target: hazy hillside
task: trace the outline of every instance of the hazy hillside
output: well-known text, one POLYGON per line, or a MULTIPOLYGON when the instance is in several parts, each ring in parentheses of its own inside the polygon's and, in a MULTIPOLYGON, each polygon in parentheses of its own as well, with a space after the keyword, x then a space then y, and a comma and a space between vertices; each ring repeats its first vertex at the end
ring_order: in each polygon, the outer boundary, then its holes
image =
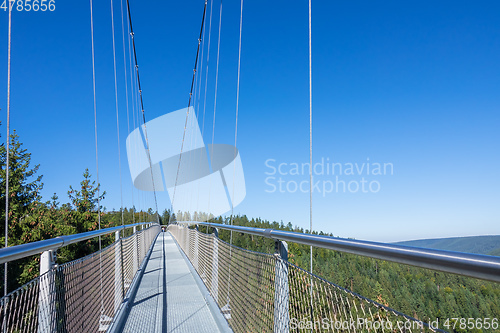
POLYGON ((496 248, 498 249, 492 251, 489 253, 488 253, 489 255, 500 256, 500 248, 496 248))
MULTIPOLYGON (((318 248, 313 250, 313 273, 342 287, 401 312, 420 318, 438 319, 442 324, 448 318, 500 318, 500 284, 466 277, 379 260, 318 248)), ((232 242, 235 246, 258 252, 274 253, 274 240, 241 233, 233 233, 232 242)), ((249 219, 245 216, 235 216, 233 221, 234 225, 267 229, 271 228, 287 231, 304 232, 304 230, 292 225, 258 219, 249 219)), ((307 270, 310 266, 310 246, 289 242, 288 247, 289 262, 307 270)), ((219 230, 219 237, 229 243, 232 235, 226 230, 219 230)), ((500 332, 499 330, 457 330, 453 333, 500 332)), ((229 224, 229 219, 218 218, 215 222, 229 224)), ((299 308, 307 309, 308 305, 301 302, 299 308)), ((200 226, 200 232, 207 232, 206 228, 200 226)), ((497 245, 500 240, 500 236, 497 236, 497 245)), ((480 241, 485 242, 481 237, 480 241)))
POLYGON ((500 256, 500 235, 495 236, 482 236, 460 237, 449 238, 427 239, 416 240, 400 242, 396 243, 396 244, 420 247, 455 251, 473 253, 495 255, 500 256))

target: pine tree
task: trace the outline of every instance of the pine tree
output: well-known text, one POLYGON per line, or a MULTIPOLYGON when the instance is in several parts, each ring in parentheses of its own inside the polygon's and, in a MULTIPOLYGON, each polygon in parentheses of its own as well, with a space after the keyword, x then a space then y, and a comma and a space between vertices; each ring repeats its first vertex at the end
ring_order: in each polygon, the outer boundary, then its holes
MULTIPOLYGON (((29 216, 35 210, 41 199, 40 191, 43 187, 42 176, 37 174, 40 165, 31 166, 31 154, 26 149, 22 147, 22 143, 18 141, 18 136, 15 131, 11 136, 9 158, 9 245, 15 245, 25 243, 21 238, 22 232, 20 229, 19 221, 29 216)), ((5 218, 5 207, 6 153, 5 144, 1 144, 0 147, 0 208, 2 222, 5 218)), ((1 222, 1 238, 1 242, 4 243, 4 226, 1 222)))
MULTIPOLYGON (((75 190, 70 185, 70 190, 68 191, 68 195, 72 203, 75 207, 77 211, 82 213, 91 212, 97 212, 97 206, 99 201, 104 199, 106 194, 105 190, 98 199, 97 195, 100 185, 96 185, 96 181, 91 181, 91 175, 89 172, 88 167, 83 174, 84 179, 80 183, 81 187, 81 191, 75 190)), ((102 210, 102 205, 99 209, 102 210)))
MULTIPOLYGON (((8 234, 8 245, 11 246, 26 243, 32 230, 27 230, 23 226, 27 219, 30 219, 40 205, 41 196, 40 192, 43 187, 42 176, 37 174, 40 165, 31 166, 31 154, 23 146, 15 130, 10 137, 9 158, 9 189, 8 234)), ((2 143, 0 146, 0 216, 2 223, 0 223, 0 243, 5 244, 5 229, 3 221, 5 220, 6 182, 6 146, 2 143)), ((25 258, 8 265, 9 269, 8 275, 11 282, 9 286, 9 291, 14 289, 20 284, 23 268, 32 258, 25 258)), ((3 264, 1 274, 3 275, 3 264)))
MULTIPOLYGON (((76 233, 82 233, 99 229, 98 208, 98 202, 104 200, 106 193, 104 190, 100 195, 98 201, 98 194, 100 185, 93 181, 88 169, 85 169, 83 175, 84 179, 80 183, 80 190, 75 190, 71 185, 68 194, 69 198, 74 209, 69 212, 69 221, 76 233)), ((74 259, 79 258, 99 250, 99 244, 97 239, 93 239, 87 241, 78 243, 63 249, 69 259, 74 259)), ((102 248, 108 244, 110 237, 103 238, 102 248)), ((109 227, 103 218, 101 228, 109 227)), ((105 214, 100 205, 99 210, 101 217, 105 214)))

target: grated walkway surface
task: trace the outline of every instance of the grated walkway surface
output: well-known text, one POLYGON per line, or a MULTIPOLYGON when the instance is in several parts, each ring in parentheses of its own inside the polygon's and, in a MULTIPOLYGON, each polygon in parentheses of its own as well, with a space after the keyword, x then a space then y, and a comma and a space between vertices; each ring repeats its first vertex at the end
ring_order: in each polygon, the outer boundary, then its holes
POLYGON ((216 322, 187 264, 170 234, 162 231, 155 242, 151 256, 147 264, 135 297, 132 301, 130 310, 123 329, 127 333, 169 332, 176 333, 207 332, 211 333, 220 331, 216 322))

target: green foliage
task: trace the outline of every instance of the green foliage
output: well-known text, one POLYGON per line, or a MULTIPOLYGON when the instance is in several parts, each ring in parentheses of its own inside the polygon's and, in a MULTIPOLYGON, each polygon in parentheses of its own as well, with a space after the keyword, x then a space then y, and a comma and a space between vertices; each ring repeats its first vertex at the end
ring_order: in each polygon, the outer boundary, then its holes
POLYGON ((500 248, 497 249, 492 251, 487 254, 489 255, 496 256, 500 256, 500 248))
MULTIPOLYGON (((9 154, 9 188, 8 199, 9 197, 8 226, 8 242, 9 246, 21 244, 31 240, 31 229, 25 227, 31 218, 39 209, 38 204, 41 198, 40 192, 43 187, 42 176, 36 174, 40 165, 31 166, 31 154, 23 146, 19 140, 15 130, 10 137, 9 154)), ((0 216, 1 220, 0 227, 0 243, 5 244, 5 228, 4 224, 6 211, 5 212, 6 196, 6 165, 7 153, 5 144, 0 144, 0 216)), ((8 265, 8 275, 19 277, 17 283, 25 274, 25 267, 33 268, 29 258, 25 258, 12 265, 8 265)), ((0 272, 3 276, 3 264, 0 272)), ((11 284, 14 288, 18 283, 11 284)), ((3 294, 3 284, 0 290, 3 294)))
POLYGON ((172 217, 170 209, 165 209, 160 217, 160 224, 163 225, 167 225, 170 223, 176 222, 175 221, 175 215, 174 213, 172 217))
MULTIPOLYGON (((454 318, 500 318, 500 289, 498 284, 358 256, 322 249, 313 249, 313 272, 329 281, 402 312, 426 320, 454 318)), ((40 192, 43 186, 41 176, 36 174, 40 166, 31 167, 31 155, 22 146, 15 132, 11 137, 9 171, 9 245, 22 244, 64 235, 96 230, 99 226, 99 211, 101 211, 101 228, 126 224, 156 220, 156 213, 151 209, 146 212, 125 208, 121 211, 106 212, 102 207, 98 210, 98 186, 86 168, 78 191, 70 186, 68 193, 69 203, 60 205, 56 194, 48 201, 42 202, 40 192)), ((39 268, 39 256, 9 263, 9 291, 37 276, 39 268)), ((255 251, 269 253, 274 252, 274 242, 270 239, 233 232, 233 245, 255 251)), ((95 252, 99 247, 98 238, 65 247, 58 250, 58 262, 63 263, 95 252)), ((298 232, 309 232, 290 224, 266 221, 259 219, 249 219, 245 216, 235 216, 233 223, 237 225, 262 228, 270 228, 298 232)), ((289 261, 307 270, 310 264, 309 247, 294 243, 289 243, 289 261)), ((0 143, 0 214, 3 222, 5 215, 5 180, 6 150, 4 145, 0 143)), ((192 216, 165 210, 159 219, 162 224, 167 224, 171 221, 207 218, 206 214, 196 213, 192 216)), ((106 246, 114 240, 114 235, 102 237, 101 246, 106 246)), ((231 239, 230 231, 221 230, 219 236, 227 242, 231 239)), ((212 222, 229 224, 229 218, 211 218, 212 222)), ((4 242, 3 223, 0 223, 0 241, 4 242)), ((100 196, 99 201, 104 200, 105 194, 104 190, 100 196)), ((199 231, 206 232, 206 228, 201 227, 199 231)))
MULTIPOLYGON (((43 186, 41 175, 37 175, 39 165, 31 166, 31 154, 25 149, 14 130, 10 142, 9 165, 9 246, 23 244, 53 238, 59 236, 80 233, 99 229, 98 202, 104 200, 106 192, 99 193, 99 184, 92 180, 91 174, 85 169, 79 190, 69 186, 68 198, 71 202, 60 205, 58 197, 55 193, 49 201, 43 202, 40 193, 43 186)), ((8 263, 9 291, 13 290, 37 276, 39 272, 39 256, 35 256, 8 263)), ((99 210, 101 214, 101 228, 137 222, 154 221, 155 213, 150 210, 146 212, 126 208, 121 212, 105 212, 101 205, 99 210)), ((99 239, 95 238, 59 249, 57 255, 58 262, 63 263, 79 258, 99 250, 99 239)), ((0 144, 0 215, 1 219, 0 228, 0 242, 5 243, 4 233, 6 172, 6 149, 4 144, 0 144)), ((114 235, 101 237, 101 246, 105 247, 114 241, 114 235)), ((3 275, 3 265, 0 265, 0 275, 3 275)), ((3 293, 3 284, 0 285, 0 293, 3 293)))
MULTIPOLYGON (((323 249, 313 248, 313 273, 340 286, 355 292, 399 311, 426 321, 438 319, 442 322, 448 318, 500 318, 500 285, 485 281, 399 264, 323 249)), ((250 250, 269 253, 274 252, 274 242, 270 239, 233 232, 233 244, 250 250)), ((263 228, 271 228, 304 233, 303 229, 288 224, 266 221, 259 219, 249 219, 245 216, 235 216, 233 225, 263 228)), ((310 260, 309 246, 289 242, 289 261, 304 269, 309 270, 310 260)), ((230 231, 220 231, 219 236, 228 243, 230 239, 230 231)), ((212 221, 229 224, 229 220, 220 218, 212 221)), ((200 232, 205 232, 205 228, 200 228, 200 232)))
MULTIPOLYGON (((37 204, 41 198, 40 192, 43 187, 42 176, 36 174, 39 168, 39 164, 31 168, 31 154, 24 149, 18 139, 18 136, 15 131, 10 137, 9 168, 9 235, 12 235, 12 239, 9 239, 9 245, 16 245, 23 242, 22 233, 19 222, 26 218, 35 211, 37 204)), ((5 220, 5 214, 6 160, 6 151, 5 144, 0 144, 0 210, 2 223, 5 220)), ((1 239, 2 245, 5 241, 4 234, 5 231, 4 224, 0 223, 1 239)))
MULTIPOLYGON (((106 192, 105 191, 98 197, 99 187, 100 186, 96 186, 95 181, 91 181, 91 176, 88 169, 85 169, 83 175, 84 179, 80 183, 81 187, 81 191, 75 190, 70 184, 70 190, 68 191, 68 195, 77 212, 84 213, 89 212, 93 212, 97 211, 97 206, 99 201, 102 201, 105 197, 106 192)), ((100 210, 102 210, 102 206, 99 206, 100 210)))

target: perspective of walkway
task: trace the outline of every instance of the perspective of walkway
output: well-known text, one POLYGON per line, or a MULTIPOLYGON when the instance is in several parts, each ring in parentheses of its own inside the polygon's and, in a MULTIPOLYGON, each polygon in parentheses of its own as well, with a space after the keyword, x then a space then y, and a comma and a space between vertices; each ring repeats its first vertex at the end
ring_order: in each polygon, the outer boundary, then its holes
POLYGON ((211 302, 208 292, 192 267, 173 239, 169 232, 160 232, 154 244, 150 259, 147 263, 136 294, 131 301, 129 312, 122 331, 128 333, 167 332, 230 332, 229 326, 216 307, 215 303, 211 302))

